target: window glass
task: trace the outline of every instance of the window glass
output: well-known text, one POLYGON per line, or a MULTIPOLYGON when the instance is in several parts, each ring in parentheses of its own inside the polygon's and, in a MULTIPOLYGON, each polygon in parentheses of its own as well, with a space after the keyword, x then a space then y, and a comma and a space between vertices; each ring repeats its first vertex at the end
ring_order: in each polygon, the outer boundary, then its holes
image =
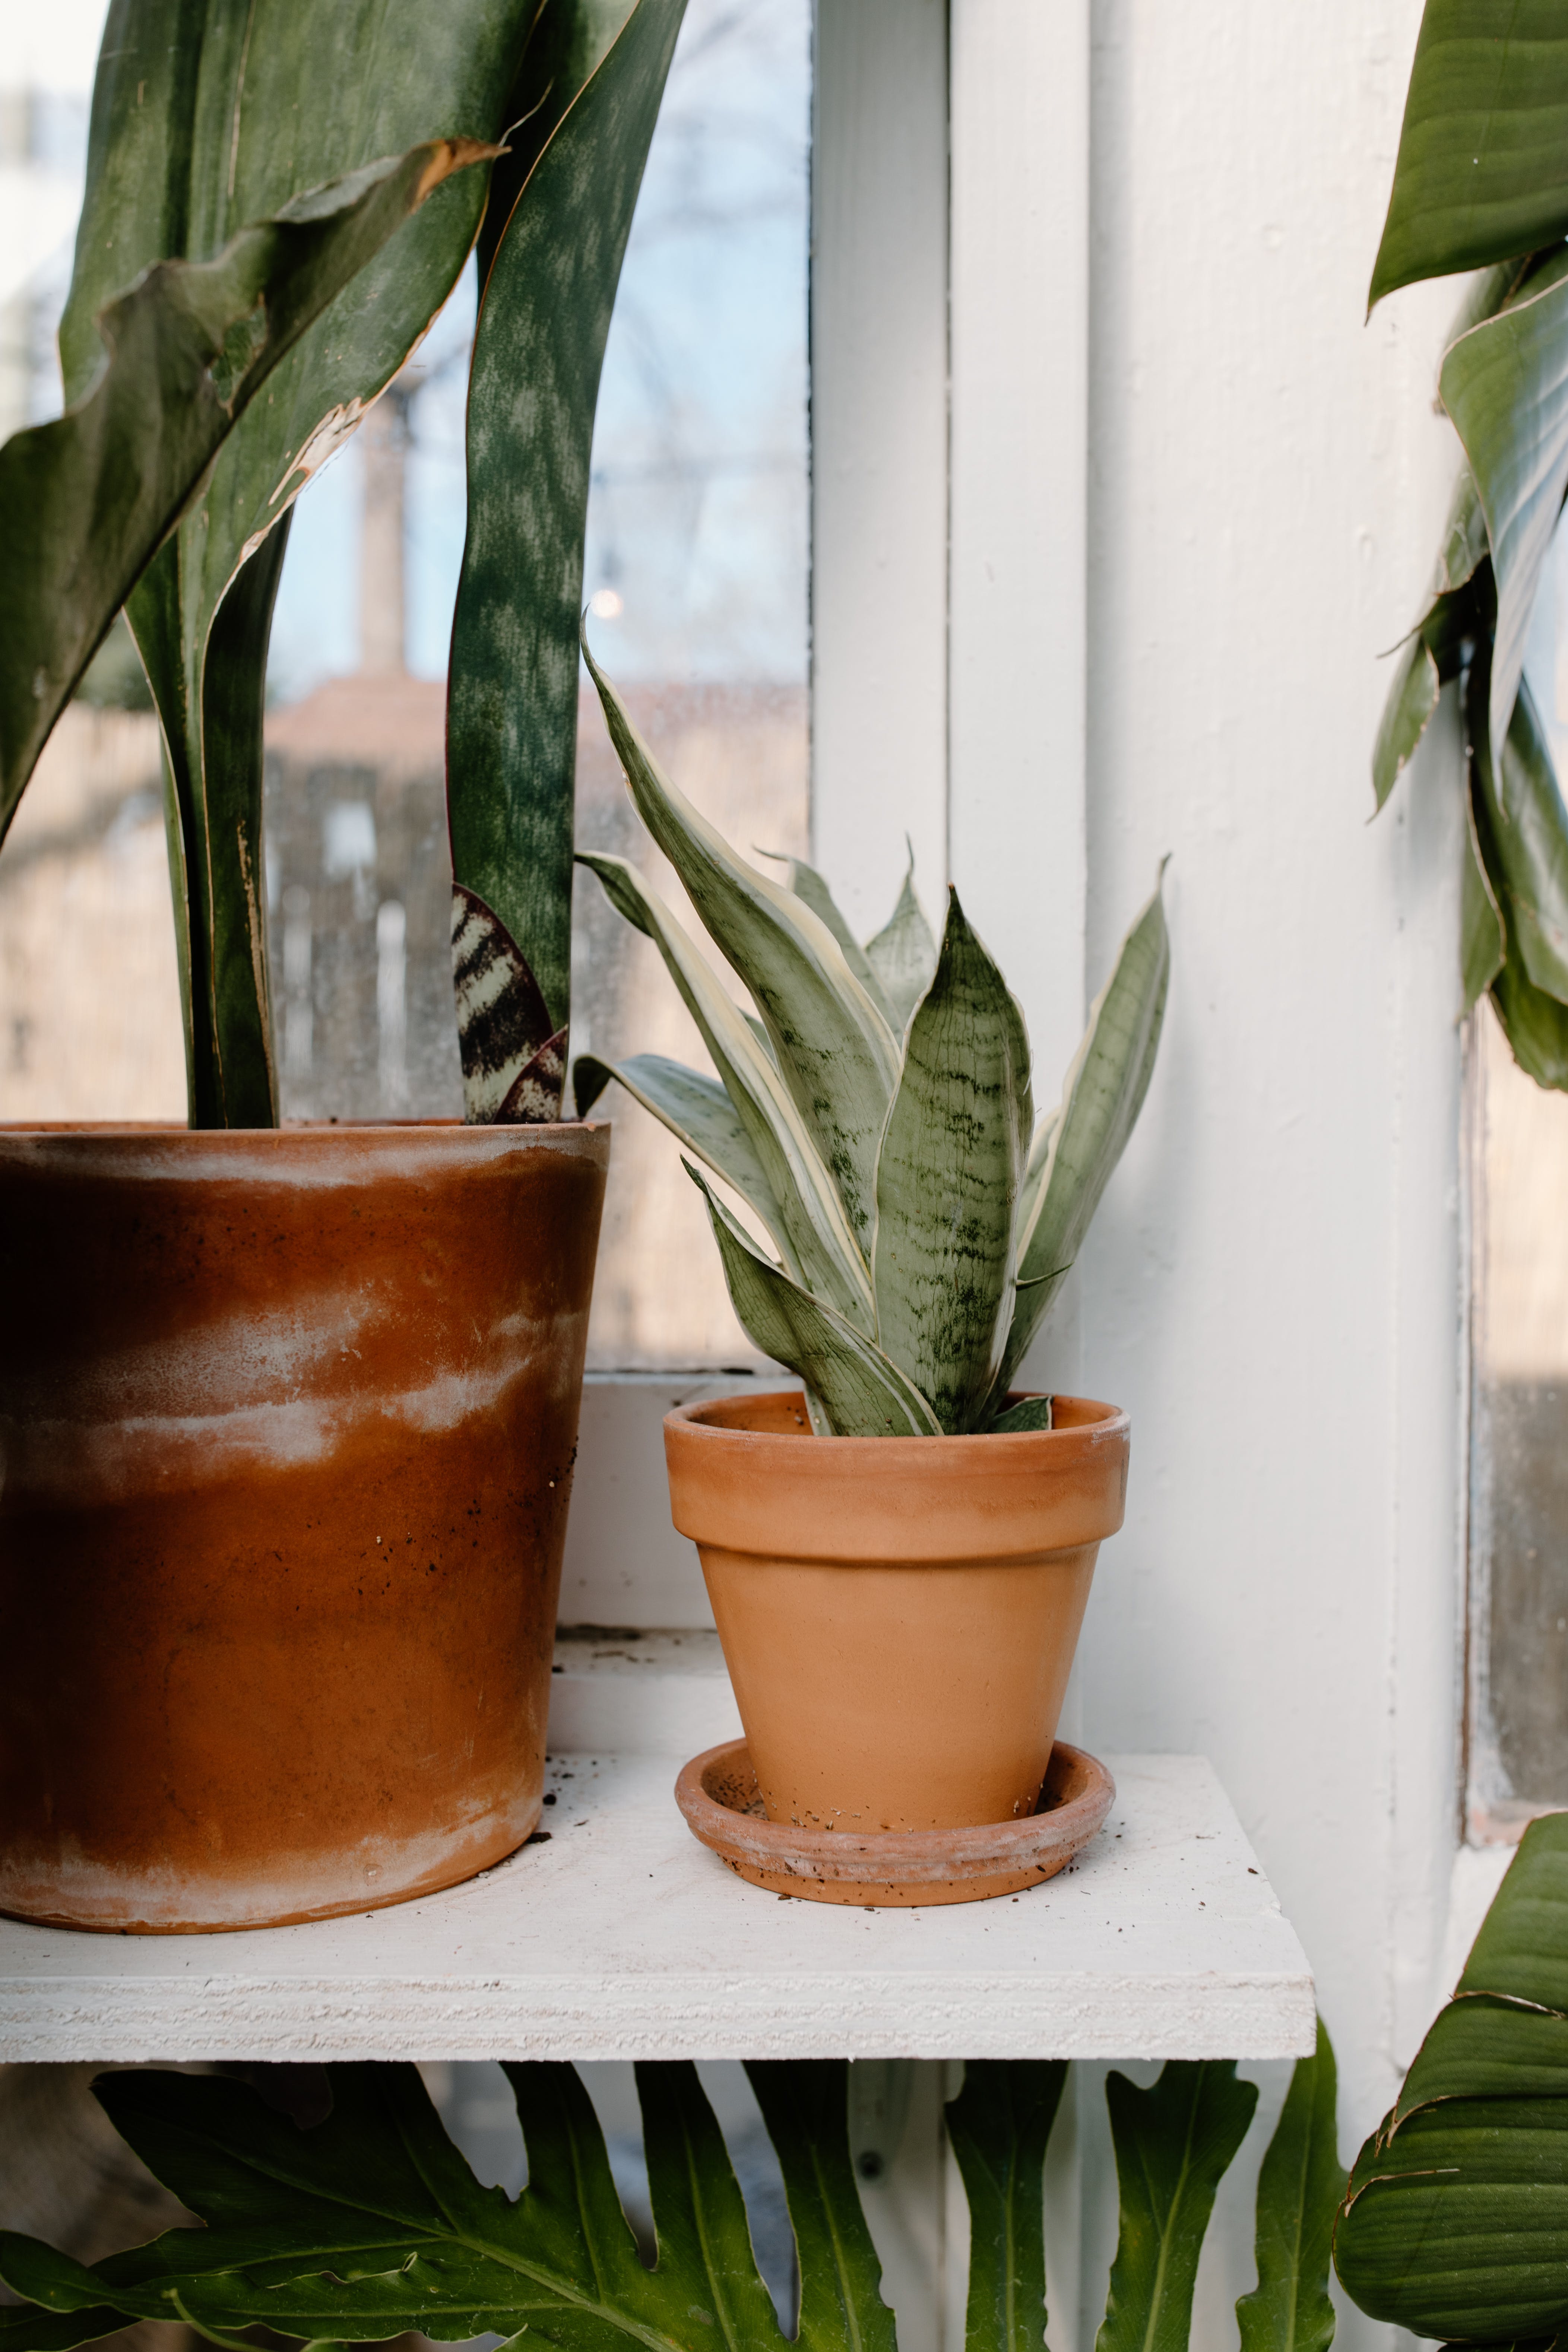
MULTIPOLYGON (((595 648, 670 773, 741 845, 803 854, 807 830, 807 312, 810 0, 690 0, 637 212, 606 355, 594 454, 585 583, 595 648)), ((356 436, 298 503, 278 606, 268 685, 267 873, 282 1107, 287 1118, 455 1116, 461 1103, 447 949, 449 875, 442 786, 443 672, 462 544, 464 392, 476 301, 472 268, 426 342, 356 436)), ((178 998, 162 838, 156 728, 129 646, 117 646, 57 734, 0 860, 0 1118, 183 1117, 178 998)), ((701 1204, 667 1134, 616 1089, 600 1107, 616 1130, 590 1351, 600 1367, 749 1361, 726 1297, 701 1204)), ((16 422, 58 406, 49 347, 67 279, 100 8, 87 7, 62 102, 22 112, 40 125, 33 194, 60 214, 46 252, 16 212, 0 225, 22 276, 13 296, 0 387, 16 422)), ((651 1049, 702 1064, 700 1046, 655 957, 584 876, 578 882, 572 1047, 609 1057, 651 1049)), ((580 727, 578 838, 632 857, 669 897, 680 895, 631 813, 594 698, 584 693, 580 727)))

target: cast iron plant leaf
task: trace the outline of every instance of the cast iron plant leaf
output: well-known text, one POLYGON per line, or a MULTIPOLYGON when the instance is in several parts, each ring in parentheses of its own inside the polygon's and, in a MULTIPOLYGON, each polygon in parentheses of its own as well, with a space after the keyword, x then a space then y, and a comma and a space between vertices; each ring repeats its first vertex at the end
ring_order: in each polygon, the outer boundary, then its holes
POLYGON ((542 146, 488 247, 468 409, 468 530, 454 619, 447 704, 448 807, 456 890, 454 930, 488 915, 500 955, 521 967, 514 988, 483 1000, 481 1021, 458 976, 458 1012, 468 1119, 559 1116, 570 1005, 571 912, 580 606, 592 438, 600 376, 622 262, 685 0, 638 0, 605 47, 616 11, 574 0, 573 35, 556 31, 563 73, 584 79, 542 146), (511 1091, 520 1075, 557 1038, 552 1080, 527 1105, 511 1091))
POLYGON ((1172 2062, 1151 2088, 1142 2091, 1114 2072, 1106 2082, 1121 2202, 1121 2228, 1111 2273, 1106 2315, 1097 2336, 1095 2352, 1187 2352, 1197 2265, 1218 2185, 1247 2133, 1258 2099, 1257 2086, 1237 2079, 1234 2062, 1172 2062))
POLYGON ((317 190, 238 232, 211 262, 157 262, 100 314, 95 373, 64 417, 15 436, 0 451, 0 835, 2 838, 48 733, 132 587, 179 519, 223 444, 302 335, 450 173, 489 155, 486 148, 442 141, 381 161, 317 190))
MULTIPOLYGON (((184 2319, 221 2337, 255 2325, 311 2341, 374 2341, 414 2329, 442 2341, 525 2332, 570 2352, 606 2352, 629 2339, 650 2352, 748 2352, 784 2341, 752 2255, 744 2207, 719 2128, 689 2063, 638 2066, 658 2265, 645 2270, 616 2191, 599 2125, 574 2068, 547 2063, 507 2067, 529 2151, 529 2185, 518 2199, 480 2185, 447 2137, 413 2066, 331 2067, 332 2110, 326 2120, 304 2131, 243 2085, 214 2077, 128 2074, 105 2077, 98 2093, 122 2136, 207 2226, 177 2231, 89 2270, 30 2239, 0 2238, 0 2265, 32 2305, 0 2317, 0 2343, 10 2352, 64 2352, 136 2318, 184 2319)), ((751 2070, 783 2170, 804 2273, 800 2344, 811 2352, 893 2352, 892 2316, 879 2298, 879 2268, 858 2203, 849 2156, 844 2063, 814 2062, 751 2070)))
MULTIPOLYGON (((225 445, 200 494, 130 599, 129 614, 161 716, 174 799, 170 827, 193 1125, 271 1125, 277 1117, 260 886, 261 724, 269 616, 284 546, 279 529, 302 488, 395 373, 445 301, 472 243, 485 201, 485 173, 454 177, 303 336, 225 445)), ((99 362, 93 321, 105 299, 148 264, 172 256, 207 259, 242 222, 268 215, 300 189, 434 135, 493 142, 533 11, 531 0, 456 0, 436 11, 408 0, 344 0, 302 11, 290 0, 258 0, 243 10, 216 0, 113 0, 93 96, 87 190, 60 343, 68 397, 75 398, 99 362)))
POLYGON ((1047 2293, 1043 2209, 1043 2176, 1047 2145, 1067 2078, 1067 2064, 1060 2061, 969 2061, 961 2096, 945 2106, 948 2132, 964 2186, 971 2219, 971 2247, 965 2326, 965 2352, 1042 2352, 1047 2293))
POLYGON ((1409 2071, 1394 2107, 1355 2159, 1335 2236, 1335 2263, 1343 2286, 1363 2311, 1423 2334, 1485 2345, 1555 2336, 1568 2325, 1568 2285, 1563 2250, 1568 2240, 1568 1815, 1555 1814, 1531 1823, 1480 1929, 1453 1998, 1439 2013, 1409 2071))

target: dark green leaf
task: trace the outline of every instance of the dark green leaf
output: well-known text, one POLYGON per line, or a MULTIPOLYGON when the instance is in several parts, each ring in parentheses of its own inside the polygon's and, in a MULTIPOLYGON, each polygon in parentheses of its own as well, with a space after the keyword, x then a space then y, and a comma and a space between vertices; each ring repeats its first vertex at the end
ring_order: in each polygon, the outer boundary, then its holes
POLYGON ((1256 2085, 1237 2080, 1234 2062, 1172 2062, 1149 2090, 1140 2090, 1121 2074, 1111 2073, 1106 2085, 1116 2159, 1121 2218, 1105 2319, 1097 2336, 1096 2352, 1187 2352, 1196 2268, 1218 2185, 1247 2133, 1258 2097, 1256 2085))
POLYGON ((1047 2315, 1042 2181, 1047 2144, 1066 2080, 1065 2061, 972 2061, 967 2063, 963 2092, 945 2110, 950 2137, 964 2186, 972 2222, 965 2336, 966 2352, 1041 2352, 1047 2315))
POLYGON ((763 1254, 689 1161, 682 1163, 705 1196, 733 1308, 744 1330, 762 1353, 795 1371, 824 1407, 833 1433, 843 1436, 922 1435, 942 1433, 931 1406, 898 1366, 835 1309, 803 1288, 763 1254))
POLYGON ((1562 2250, 1568 2242, 1568 1815, 1557 1814, 1531 1823, 1476 1939, 1454 2000, 1438 2015, 1411 2068, 1395 2108, 1358 2155, 1335 2238, 1335 2261, 1342 2283, 1362 2309, 1424 2334, 1486 2343, 1554 2333, 1568 2324, 1568 2280, 1562 2250))
MULTIPOLYGON (((1527 681, 1521 680, 1503 750, 1500 790, 1482 725, 1471 733, 1478 781, 1487 808, 1489 859, 1506 908, 1511 952, 1519 954, 1532 987, 1562 1002, 1568 1002, 1568 817, 1527 681)), ((1484 682, 1484 665, 1479 657, 1470 677, 1484 682)))
POLYGON ((427 145, 375 164, 240 231, 216 259, 204 263, 163 262, 106 307, 94 340, 94 368, 67 415, 14 436, 0 454, 0 834, 2 837, 48 732, 125 600, 255 396, 316 320, 446 176, 474 158, 474 151, 427 145))
POLYGON ((944 1430, 955 1434, 973 1429, 985 1406, 999 1366, 1012 1309, 1014 1213, 1030 1129, 1028 1064, 1022 1018, 994 962, 964 918, 953 891, 935 977, 910 1023, 901 1073, 879 1156, 873 1278, 880 1346, 931 1402, 944 1430))
POLYGON ((1440 394, 1463 442, 1485 515, 1498 599, 1489 698, 1489 736, 1494 757, 1500 756, 1520 682, 1538 583, 1568 482, 1568 251, 1542 268, 1507 309, 1459 336, 1446 352, 1440 375, 1440 394))
POLYGON ((1491 985, 1490 997, 1516 1062, 1539 1086, 1551 1090, 1568 1091, 1568 1008, 1531 985, 1517 956, 1510 956, 1491 985))
POLYGON ((797 2248, 801 2285, 798 2352, 897 2352, 893 2313, 880 2299, 880 2266, 860 2205, 847 2137, 847 2064, 836 2059, 747 2063, 746 2071, 778 2157, 797 2248))
POLYGON ((746 986, 772 1037, 782 1076, 835 1181, 857 1242, 868 1249, 872 1234, 877 1153, 899 1070, 899 1047, 888 1024, 851 971, 832 931, 797 898, 748 865, 663 774, 584 643, 584 653, 602 702, 612 740, 642 820, 674 867, 709 935, 746 986))
POLYGON ((1477 804, 1478 786, 1472 766, 1465 793, 1465 824, 1460 908, 1460 965, 1464 1009, 1467 1013, 1501 974, 1507 953, 1507 942, 1498 892, 1487 866, 1489 822, 1477 804))
POLYGON ((1398 665, 1391 682, 1373 755, 1373 776, 1375 809, 1382 810, 1401 772, 1417 748, 1438 701, 1439 673, 1419 628, 1400 650, 1398 665))
POLYGON ((1336 2127, 1336 2065, 1326 2027, 1318 2020, 1316 2054, 1297 2062, 1280 2119, 1260 2169, 1257 2205, 1258 2288, 1237 2302, 1241 2352, 1326 2352, 1335 2332, 1335 2314, 1327 2291, 1334 2223, 1348 2176, 1338 2156, 1336 2127))
MULTIPOLYGON (((455 878, 478 893, 507 925, 537 980, 557 1030, 568 1021, 579 618, 591 446, 600 373, 624 252, 685 0, 640 0, 554 129, 516 200, 491 260, 478 323, 468 409, 468 530, 454 619, 447 711, 448 793, 455 878)), ((574 70, 596 47, 594 20, 578 5, 584 21, 565 61, 574 70)))
POLYGON ((1390 205, 1372 281, 1369 303, 1404 284, 1500 262, 1549 245, 1568 233, 1568 27, 1554 0, 1426 0, 1408 93, 1390 205))
POLYGON ((716 2340, 741 2352, 783 2342, 771 2297, 757 2271, 743 2200, 719 2127, 691 2064, 638 2063, 637 2075, 659 2266, 697 2285, 700 2311, 716 2340))

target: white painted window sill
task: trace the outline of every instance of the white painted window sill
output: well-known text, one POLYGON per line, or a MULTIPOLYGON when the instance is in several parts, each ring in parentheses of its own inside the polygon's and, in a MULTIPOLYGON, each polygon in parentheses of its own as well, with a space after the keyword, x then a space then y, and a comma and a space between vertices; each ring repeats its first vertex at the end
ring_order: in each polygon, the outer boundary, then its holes
POLYGON ((549 1837, 465 1886, 387 1910, 285 1929, 167 1938, 89 1937, 0 1920, 0 2058, 10 2060, 768 2056, 1289 2057, 1313 2047, 1314 1992, 1305 1958, 1206 1759, 1194 1756, 1108 1757, 1119 1794, 1104 1832, 1067 1873, 1016 1899, 880 1913, 780 1898, 741 1883, 689 1834, 671 1797, 679 1761, 735 1732, 733 1704, 712 1633, 570 1636, 558 1648, 549 1837))

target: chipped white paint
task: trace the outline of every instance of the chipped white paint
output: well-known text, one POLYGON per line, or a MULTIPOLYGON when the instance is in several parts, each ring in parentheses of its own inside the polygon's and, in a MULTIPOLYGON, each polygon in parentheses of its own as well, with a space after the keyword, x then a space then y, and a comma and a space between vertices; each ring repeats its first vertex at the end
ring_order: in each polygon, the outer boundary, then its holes
POLYGON ((1286 2057, 1311 2047, 1312 1986, 1304 1958, 1209 1766, 1196 1757, 1112 1757, 1120 1800, 1100 1837, 1071 1871, 1016 1899, 891 1914, 784 1900, 741 1884, 688 1834, 670 1793, 678 1759, 668 1754, 595 1759, 578 1753, 552 1760, 550 1843, 531 1845, 468 1886, 376 1913, 269 1932, 163 1938, 86 1937, 0 1921, 0 2058, 74 2059, 870 2054, 1286 2057))

